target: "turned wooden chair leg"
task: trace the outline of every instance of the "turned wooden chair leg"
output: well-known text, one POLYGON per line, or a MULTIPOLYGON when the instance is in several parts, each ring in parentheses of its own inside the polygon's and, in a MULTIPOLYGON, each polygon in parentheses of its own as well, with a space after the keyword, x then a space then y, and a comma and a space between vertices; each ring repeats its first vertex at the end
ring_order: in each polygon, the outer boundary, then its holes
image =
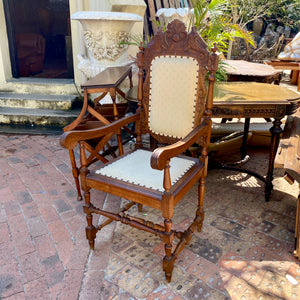
POLYGON ((92 213, 90 210, 90 193, 88 192, 89 193, 84 193, 85 202, 86 202, 84 206, 84 211, 86 214, 87 225, 86 228, 86 238, 88 239, 91 251, 92 250, 94 250, 94 247, 97 230, 93 225, 93 218, 92 213))
POLYGON ((172 254, 172 248, 173 234, 171 233, 172 225, 172 221, 171 219, 167 220, 166 218, 164 222, 165 226, 165 234, 166 232, 165 239, 165 255, 163 259, 163 270, 165 273, 165 275, 167 282, 171 282, 173 267, 174 269, 174 258, 172 254))
POLYGON ((76 165, 75 157, 73 149, 71 149, 70 148, 69 153, 72 169, 72 173, 75 183, 77 191, 77 200, 80 201, 82 200, 81 190, 80 188, 79 177, 79 173, 78 169, 76 165))
POLYGON ((198 217, 200 215, 199 222, 197 225, 197 231, 200 232, 202 228, 204 217, 203 203, 204 199, 205 185, 205 178, 201 178, 199 182, 198 191, 198 208, 196 213, 198 217))

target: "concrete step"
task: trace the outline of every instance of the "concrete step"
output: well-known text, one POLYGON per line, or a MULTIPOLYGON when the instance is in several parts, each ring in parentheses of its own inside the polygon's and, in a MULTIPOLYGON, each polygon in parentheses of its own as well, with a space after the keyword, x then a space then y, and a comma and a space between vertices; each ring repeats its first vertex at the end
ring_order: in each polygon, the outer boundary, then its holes
POLYGON ((29 94, 5 92, 0 92, 0 107, 24 108, 39 109, 53 109, 68 110, 72 108, 72 103, 76 101, 76 95, 63 95, 33 94, 29 94))
POLYGON ((25 125, 23 124, 38 126, 57 126, 62 127, 67 125, 77 118, 81 110, 79 109, 66 110, 50 109, 40 109, 26 108, 4 107, 0 107, 0 123, 5 125, 10 124, 20 124, 25 125))
POLYGON ((23 125, 19 124, 10 124, 4 125, 6 124, 0 124, 0 134, 17 135, 19 134, 22 135, 26 134, 31 135, 61 135, 63 132, 63 127, 61 126, 41 126, 26 124, 23 125))
POLYGON ((71 123, 79 114, 81 109, 82 103, 80 92, 72 79, 52 79, 30 78, 22 78, 18 79, 12 79, 8 82, 0 83, 0 132, 5 133, 27 133, 32 134, 61 132, 63 127, 71 123))
POLYGON ((0 92, 6 92, 26 94, 38 94, 59 95, 75 95, 79 96, 80 92, 74 83, 73 79, 56 79, 34 78, 29 78, 13 79, 0 85, 0 92))

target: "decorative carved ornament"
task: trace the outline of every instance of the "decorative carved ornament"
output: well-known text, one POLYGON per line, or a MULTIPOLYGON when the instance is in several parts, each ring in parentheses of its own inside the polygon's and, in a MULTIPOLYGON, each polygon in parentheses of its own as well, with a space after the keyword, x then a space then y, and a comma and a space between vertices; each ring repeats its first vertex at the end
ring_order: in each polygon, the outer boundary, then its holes
POLYGON ((216 116, 241 116, 243 113, 243 111, 239 109, 234 109, 227 107, 220 107, 214 106, 212 109, 212 114, 216 116))
POLYGON ((108 32, 99 32, 85 31, 84 34, 85 43, 90 52, 95 59, 100 60, 104 59, 113 61, 117 59, 128 47, 128 45, 120 43, 128 42, 130 34, 129 32, 124 32, 120 31, 116 33, 108 32))

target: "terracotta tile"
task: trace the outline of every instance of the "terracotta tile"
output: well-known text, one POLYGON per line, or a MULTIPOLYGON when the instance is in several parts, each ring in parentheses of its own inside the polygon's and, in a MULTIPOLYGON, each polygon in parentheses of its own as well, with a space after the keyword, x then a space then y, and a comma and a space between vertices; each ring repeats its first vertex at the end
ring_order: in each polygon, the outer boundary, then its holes
POLYGON ((124 268, 127 264, 126 260, 119 256, 120 255, 116 255, 113 253, 111 253, 109 259, 106 270, 106 274, 108 278, 112 278, 111 277, 116 278, 119 277, 115 274, 117 274, 117 272, 124 268))
POLYGON ((32 237, 36 237, 40 235, 43 235, 48 233, 48 229, 46 224, 42 216, 37 216, 39 217, 34 217, 27 220, 27 223, 29 231, 32 237))
POLYGON ((19 192, 14 192, 14 194, 17 200, 21 205, 27 203, 32 202, 33 200, 30 194, 26 189, 25 187, 24 190, 19 192))
POLYGON ((37 204, 33 203, 35 202, 31 202, 29 203, 24 204, 20 207, 22 207, 22 210, 25 217, 27 219, 40 216, 40 212, 39 212, 37 204))
POLYGON ((39 205, 39 209, 46 223, 48 224, 56 221, 59 220, 59 215, 55 209, 53 208, 51 204, 48 204, 42 203, 42 205, 39 205))
POLYGON ((213 263, 216 263, 222 255, 222 248, 221 248, 217 245, 212 244, 208 239, 203 239, 194 237, 187 246, 187 250, 188 249, 196 254, 201 256, 210 261, 213 263))
POLYGON ((192 263, 187 270, 187 272, 198 278, 204 283, 220 291, 224 292, 224 289, 222 279, 219 273, 220 269, 219 267, 207 260, 201 257, 200 257, 193 262, 192 263))
POLYGON ((8 265, 13 264, 17 262, 16 258, 14 254, 14 250, 13 245, 11 242, 8 242, 0 244, 0 265, 8 265))
POLYGON ((48 225, 49 230, 53 239, 56 243, 58 243, 63 240, 68 239, 70 239, 70 235, 64 224, 60 219, 49 224, 48 225))
POLYGON ((71 239, 65 239, 67 240, 63 240, 56 244, 56 246, 57 252, 61 261, 65 268, 68 264, 73 250, 73 243, 71 239))
MULTIPOLYGON (((182 300, 186 299, 186 298, 180 295, 176 294, 175 293, 173 290, 167 287, 162 287, 164 288, 159 288, 158 291, 155 291, 148 296, 147 299, 150 300, 170 300, 168 299, 177 300, 182 300)), ((191 299, 193 298, 188 298, 191 299)))
POLYGON ((112 242, 112 249, 115 253, 119 253, 130 247, 130 246, 134 244, 134 241, 128 237, 117 233, 115 233, 114 238, 112 242))
POLYGON ((80 290, 80 298, 83 299, 101 299, 103 283, 103 282, 105 274, 103 271, 90 270, 85 276, 83 280, 81 292, 80 290))
POLYGON ((17 255, 20 256, 29 253, 33 252, 35 250, 34 247, 33 243, 32 238, 28 232, 22 232, 17 235, 13 236, 13 242, 17 255))
POLYGON ((19 215, 15 215, 8 218, 8 222, 11 233, 13 237, 15 236, 19 236, 24 232, 28 231, 26 221, 23 215, 21 214, 17 214, 19 215))
POLYGON ((21 256, 20 255, 18 259, 20 266, 20 270, 22 278, 22 282, 25 283, 35 280, 41 277, 42 275, 41 267, 39 261, 38 257, 35 251, 21 256))
POLYGON ((259 286, 260 290, 265 291, 265 292, 280 298, 286 297, 288 295, 292 295, 293 287, 293 285, 287 280, 285 276, 281 276, 275 273, 268 271, 267 271, 264 276, 259 286))
POLYGON ((4 223, 5 222, 1 223, 0 224, 0 244, 5 243, 10 241, 10 236, 8 226, 6 222, 4 223))
POLYGON ((27 299, 51 299, 50 294, 48 290, 48 288, 44 278, 39 278, 39 279, 32 281, 28 282, 25 284, 24 285, 25 292, 27 299))
POLYGON ((1 298, 3 298, 16 295, 15 294, 23 293, 23 287, 21 282, 21 278, 19 273, 18 268, 16 263, 13 263, 5 265, 1 265, 0 269, 1 287, 1 298))
POLYGON ((143 298, 147 297, 157 288, 159 284, 157 280, 147 275, 142 271, 129 265, 128 265, 121 269, 117 277, 117 282, 118 286, 130 294, 134 295, 138 298, 143 298))
POLYGON ((161 259, 149 251, 144 250, 143 248, 137 245, 134 245, 121 253, 122 256, 125 260, 133 265, 138 268, 144 270, 142 271, 146 272, 150 270, 155 266, 158 264, 161 264, 161 259))
POLYGON ((46 259, 41 260, 41 268, 44 275, 45 273, 45 277, 49 287, 52 287, 61 282, 63 279, 65 271, 63 266, 57 254, 50 257, 44 258, 46 259))
POLYGON ((161 239, 158 237, 150 233, 135 229, 128 226, 124 225, 125 226, 130 228, 124 228, 125 230, 125 236, 128 237, 129 237, 129 241, 131 240, 135 241, 138 245, 149 250, 151 250, 159 244, 161 243, 161 239))
POLYGON ((72 239, 75 239, 80 232, 85 232, 85 228, 86 224, 84 219, 84 221, 77 215, 75 215, 70 218, 64 219, 64 223, 67 229, 70 234, 72 239))
POLYGON ((54 245, 54 243, 49 234, 46 234, 35 237, 33 240, 34 240, 35 248, 40 258, 43 259, 52 256, 56 254, 56 249, 54 245))
POLYGON ((7 218, 6 213, 3 207, 1 207, 0 210, 0 223, 6 223, 7 222, 7 218))
POLYGON ((88 243, 84 244, 75 244, 68 263, 67 265, 67 269, 82 269, 84 268, 87 261, 90 250, 88 243))
POLYGON ((21 208, 20 204, 15 201, 11 201, 11 202, 4 203, 4 210, 7 216, 8 219, 10 216, 14 216, 22 214, 21 213, 21 208))
POLYGON ((4 299, 7 300, 24 300, 26 299, 25 294, 24 292, 20 292, 18 293, 13 295, 6 298, 4 299))
POLYGON ((291 275, 300 283, 300 267, 299 263, 291 263, 291 264, 287 272, 287 273, 291 275))
POLYGON ((58 213, 62 213, 68 211, 70 211, 72 208, 67 202, 61 199, 57 199, 59 200, 55 200, 55 206, 58 212, 58 213))
POLYGON ((274 300, 279 298, 273 296, 266 292, 261 290, 256 286, 253 286, 249 284, 242 279, 236 277, 232 277, 226 284, 225 286, 228 293, 230 297, 230 299, 261 299, 274 300))
POLYGON ((230 299, 226 293, 221 293, 221 292, 211 288, 203 282, 201 281, 197 281, 193 286, 185 295, 185 299, 212 299, 219 300, 230 299))
MULTIPOLYGON (((78 299, 80 291, 84 273, 84 270, 67 270, 65 273, 60 290, 58 297, 58 299, 67 299, 65 300, 74 299, 78 299)), ((102 279, 96 277, 95 280, 97 279, 101 280, 102 279)))
POLYGON ((239 237, 243 234, 246 229, 246 227, 239 224, 231 220, 223 218, 222 219, 221 217, 217 219, 210 224, 212 226, 214 226, 219 229, 229 233, 237 237, 239 237))

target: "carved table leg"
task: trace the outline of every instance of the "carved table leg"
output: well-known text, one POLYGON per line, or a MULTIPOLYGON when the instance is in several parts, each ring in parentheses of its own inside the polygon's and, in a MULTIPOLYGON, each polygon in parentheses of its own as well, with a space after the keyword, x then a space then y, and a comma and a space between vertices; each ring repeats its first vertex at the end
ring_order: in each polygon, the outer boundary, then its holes
POLYGON ((270 130, 272 136, 271 139, 271 146, 269 160, 268 170, 267 175, 265 181, 265 200, 268 201, 270 197, 273 186, 272 182, 273 178, 274 162, 276 153, 278 148, 280 137, 282 130, 280 124, 281 126, 281 118, 275 118, 274 122, 273 120, 273 125, 270 130))
POLYGON ((241 158, 242 160, 246 157, 247 153, 247 142, 249 130, 250 124, 250 118, 245 118, 244 128, 243 137, 242 145, 241 150, 241 158))

